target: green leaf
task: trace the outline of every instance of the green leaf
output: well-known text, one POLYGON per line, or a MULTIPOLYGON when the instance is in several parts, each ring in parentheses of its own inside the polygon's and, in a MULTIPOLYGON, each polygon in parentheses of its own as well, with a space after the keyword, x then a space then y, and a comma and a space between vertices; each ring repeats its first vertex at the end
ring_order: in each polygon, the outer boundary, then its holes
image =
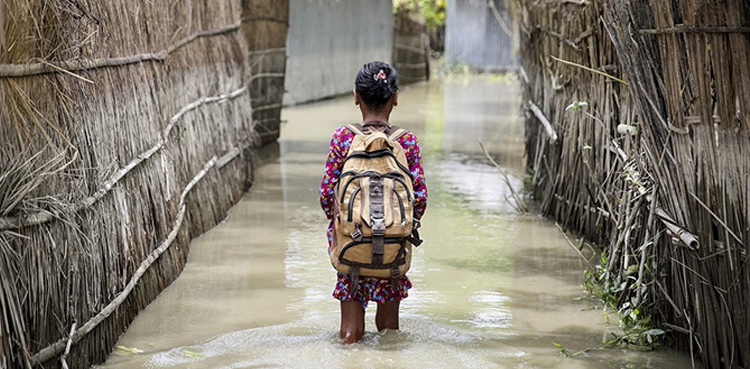
POLYGON ((585 101, 579 101, 575 100, 568 106, 567 106, 565 110, 568 111, 575 111, 581 108, 589 106, 589 104, 585 101))
POLYGON ((187 350, 183 350, 183 354, 188 357, 193 358, 206 358, 206 356, 202 354, 195 352, 187 350))
POLYGON ((124 353, 132 355, 137 355, 143 353, 144 351, 140 349, 136 348, 132 348, 120 345, 120 346, 115 347, 118 348, 116 349, 124 353))
POLYGON ((666 332, 660 329, 650 329, 644 333, 649 336, 657 336, 662 335, 666 332))
POLYGON ((561 356, 568 357, 570 356, 570 352, 564 347, 560 344, 556 343, 557 342, 552 341, 552 343, 557 349, 558 347, 561 356))

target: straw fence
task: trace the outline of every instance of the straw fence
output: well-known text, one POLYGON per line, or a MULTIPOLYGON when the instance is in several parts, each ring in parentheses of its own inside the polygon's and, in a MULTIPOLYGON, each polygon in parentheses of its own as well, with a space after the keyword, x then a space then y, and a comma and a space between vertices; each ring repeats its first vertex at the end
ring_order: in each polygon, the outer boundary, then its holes
POLYGON ((243 9, 239 1, 136 1, 120 2, 80 0, 67 2, 6 0, 0 3, 0 173, 0 367, 85 367, 102 362, 134 316, 178 276, 186 261, 189 240, 221 221, 249 186, 252 173, 248 150, 260 142, 252 117, 248 47, 241 31, 243 9))
POLYGON ((750 283, 746 247, 750 241, 750 160, 748 155, 750 119, 750 5, 741 0, 676 1, 616 0, 576 1, 568 0, 521 0, 523 73, 527 115, 527 155, 544 213, 560 221, 566 227, 605 247, 608 284, 617 281, 617 304, 621 309, 629 305, 643 306, 657 325, 667 330, 678 348, 691 353, 709 368, 750 368, 750 309, 750 283))
POLYGON ((242 29, 248 44, 248 61, 251 67, 251 77, 249 83, 250 93, 252 97, 253 115, 256 130, 259 134, 262 144, 266 145, 277 140, 280 132, 282 103, 284 91, 286 66, 286 43, 289 25, 289 2, 276 0, 242 0, 242 29))
POLYGON ((413 19, 414 15, 405 8, 400 8, 394 17, 393 63, 399 74, 399 79, 402 84, 411 84, 429 79, 430 72, 429 67, 429 55, 430 51, 429 38, 425 25, 413 19))

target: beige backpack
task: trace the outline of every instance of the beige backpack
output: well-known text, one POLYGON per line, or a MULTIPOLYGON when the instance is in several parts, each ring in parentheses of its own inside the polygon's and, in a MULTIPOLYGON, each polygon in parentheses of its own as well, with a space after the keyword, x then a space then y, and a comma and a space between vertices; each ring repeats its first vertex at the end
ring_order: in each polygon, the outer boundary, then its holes
POLYGON ((353 283, 350 293, 353 297, 357 288, 359 276, 390 278, 394 291, 398 286, 398 279, 410 268, 412 243, 416 246, 422 243, 416 230, 419 224, 413 218, 414 193, 412 180, 404 150, 397 140, 408 131, 401 128, 376 122, 347 126, 355 134, 335 189, 335 230, 333 240, 335 247, 330 256, 335 270, 351 275, 353 283))

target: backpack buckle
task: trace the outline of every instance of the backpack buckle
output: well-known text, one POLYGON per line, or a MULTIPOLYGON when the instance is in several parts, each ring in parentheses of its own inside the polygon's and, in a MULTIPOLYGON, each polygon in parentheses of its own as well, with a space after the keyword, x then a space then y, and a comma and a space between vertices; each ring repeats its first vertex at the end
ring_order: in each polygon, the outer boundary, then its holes
POLYGON ((384 236, 386 232, 385 219, 383 218, 371 218, 372 224, 372 228, 371 226, 373 236, 384 236))
POLYGON ((357 222, 355 224, 355 230, 351 232, 351 237, 357 242, 361 242, 363 235, 361 228, 361 223, 357 222))

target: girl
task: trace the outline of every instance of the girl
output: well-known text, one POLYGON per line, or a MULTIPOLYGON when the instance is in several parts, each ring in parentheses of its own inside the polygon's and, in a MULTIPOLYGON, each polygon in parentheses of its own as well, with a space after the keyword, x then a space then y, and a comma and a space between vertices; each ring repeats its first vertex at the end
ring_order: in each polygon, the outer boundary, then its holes
MULTIPOLYGON (((352 297, 349 292, 352 288, 352 278, 348 275, 338 272, 337 283, 332 295, 341 301, 341 321, 340 336, 346 344, 358 342, 364 334, 364 325, 365 309, 369 301, 376 301, 378 306, 375 319, 378 332, 386 329, 399 330, 399 302, 407 296, 412 284, 407 276, 399 277, 398 288, 392 289, 390 278, 360 277, 357 289, 352 297)), ((380 62, 370 62, 361 68, 355 79, 354 104, 360 108, 363 123, 389 125, 389 115, 398 104, 398 78, 396 70, 386 63, 380 62)), ((333 246, 334 189, 355 133, 345 126, 336 130, 330 143, 325 172, 320 189, 320 203, 327 217, 331 222, 327 231, 330 253, 333 246)), ((414 179, 414 219, 421 219, 425 211, 427 195, 420 150, 416 135, 407 132, 398 141, 405 151, 411 173, 414 179)))

